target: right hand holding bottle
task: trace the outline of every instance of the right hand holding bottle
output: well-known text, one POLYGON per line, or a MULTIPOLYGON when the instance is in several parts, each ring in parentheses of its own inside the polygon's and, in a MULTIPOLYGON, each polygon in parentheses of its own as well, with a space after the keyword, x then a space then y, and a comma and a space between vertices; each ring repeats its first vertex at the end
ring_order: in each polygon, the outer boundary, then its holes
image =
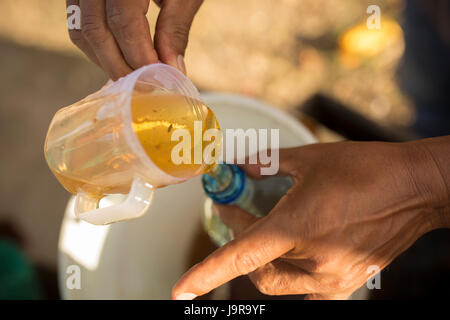
MULTIPOLYGON (((280 174, 293 176, 294 185, 269 214, 262 218, 257 218, 234 206, 217 206, 218 215, 233 232, 235 239, 217 250, 201 262, 191 268, 176 284, 172 293, 175 299, 192 298, 204 294, 236 277, 247 274, 261 292, 271 295, 307 294, 309 299, 345 299, 365 283, 371 274, 367 273, 369 267, 375 265, 381 270, 425 233, 442 225, 444 213, 448 217, 449 206, 445 183, 441 175, 442 170, 429 152, 419 143, 406 143, 402 144, 343 142, 328 144, 319 144, 296 148, 280 150, 280 174)), ((243 169, 253 178, 261 178, 258 165, 246 165, 243 169)))

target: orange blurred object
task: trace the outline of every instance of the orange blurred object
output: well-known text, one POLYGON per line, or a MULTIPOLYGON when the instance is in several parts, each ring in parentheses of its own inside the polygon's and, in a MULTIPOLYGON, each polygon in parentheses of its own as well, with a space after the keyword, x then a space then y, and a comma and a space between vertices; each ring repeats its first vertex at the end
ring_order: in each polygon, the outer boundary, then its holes
POLYGON ((341 35, 339 39, 339 53, 341 62, 348 67, 357 67, 363 59, 369 58, 377 55, 386 49, 394 45, 400 41, 402 41, 403 35, 402 29, 396 21, 387 19, 381 21, 381 29, 369 29, 364 22, 351 28, 341 35))

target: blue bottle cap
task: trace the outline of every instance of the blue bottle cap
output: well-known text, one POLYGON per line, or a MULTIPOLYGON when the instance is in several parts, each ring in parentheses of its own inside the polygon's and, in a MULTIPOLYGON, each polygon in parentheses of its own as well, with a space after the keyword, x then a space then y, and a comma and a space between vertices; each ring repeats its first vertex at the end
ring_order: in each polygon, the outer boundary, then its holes
POLYGON ((245 183, 246 179, 245 174, 237 165, 222 164, 218 166, 223 166, 221 172, 224 174, 231 171, 231 178, 229 182, 226 186, 219 184, 217 178, 209 174, 204 174, 202 177, 202 181, 204 190, 208 197, 212 199, 215 202, 221 204, 230 204, 234 202, 242 193, 245 187, 245 183))

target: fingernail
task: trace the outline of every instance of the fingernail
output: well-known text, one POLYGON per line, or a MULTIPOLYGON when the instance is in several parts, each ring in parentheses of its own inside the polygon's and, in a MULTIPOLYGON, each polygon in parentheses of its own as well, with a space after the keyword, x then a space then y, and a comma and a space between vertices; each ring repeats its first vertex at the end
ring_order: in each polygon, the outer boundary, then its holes
POLYGON ((175 298, 175 300, 192 300, 197 297, 195 294, 191 293, 182 293, 178 295, 175 298))
POLYGON ((185 65, 184 58, 182 55, 178 55, 177 59, 177 63, 179 70, 181 70, 186 76, 186 69, 185 65))

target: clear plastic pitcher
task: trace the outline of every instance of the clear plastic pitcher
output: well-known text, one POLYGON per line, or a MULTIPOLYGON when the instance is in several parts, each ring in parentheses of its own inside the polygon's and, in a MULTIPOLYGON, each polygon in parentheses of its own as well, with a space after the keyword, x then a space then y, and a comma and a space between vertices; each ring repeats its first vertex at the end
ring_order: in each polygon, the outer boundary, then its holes
MULTIPOLYGON (((200 94, 191 81, 175 68, 160 63, 143 67, 111 84, 107 85, 97 92, 74 104, 58 111, 50 124, 45 143, 45 156, 50 169, 68 191, 76 195, 74 213, 81 219, 94 224, 105 224, 139 217, 146 212, 151 203, 154 189, 160 187, 181 182, 207 171, 209 164, 203 163, 184 171, 170 170, 165 167, 163 161, 169 161, 166 156, 157 150, 159 145, 156 146, 154 159, 142 143, 134 125, 139 125, 132 111, 132 100, 141 97, 159 104, 159 108, 148 112, 162 112, 161 117, 177 117, 177 125, 183 121, 201 120, 208 127, 218 127, 217 121, 210 111, 201 101, 200 94), (119 193, 128 195, 122 203, 99 209, 99 202, 104 196, 119 193), (177 106, 175 111, 163 104, 168 101, 177 106), (180 104, 180 99, 175 97, 182 97, 184 102, 180 104)), ((163 132, 170 133, 174 122, 158 121, 158 136, 163 132)))

